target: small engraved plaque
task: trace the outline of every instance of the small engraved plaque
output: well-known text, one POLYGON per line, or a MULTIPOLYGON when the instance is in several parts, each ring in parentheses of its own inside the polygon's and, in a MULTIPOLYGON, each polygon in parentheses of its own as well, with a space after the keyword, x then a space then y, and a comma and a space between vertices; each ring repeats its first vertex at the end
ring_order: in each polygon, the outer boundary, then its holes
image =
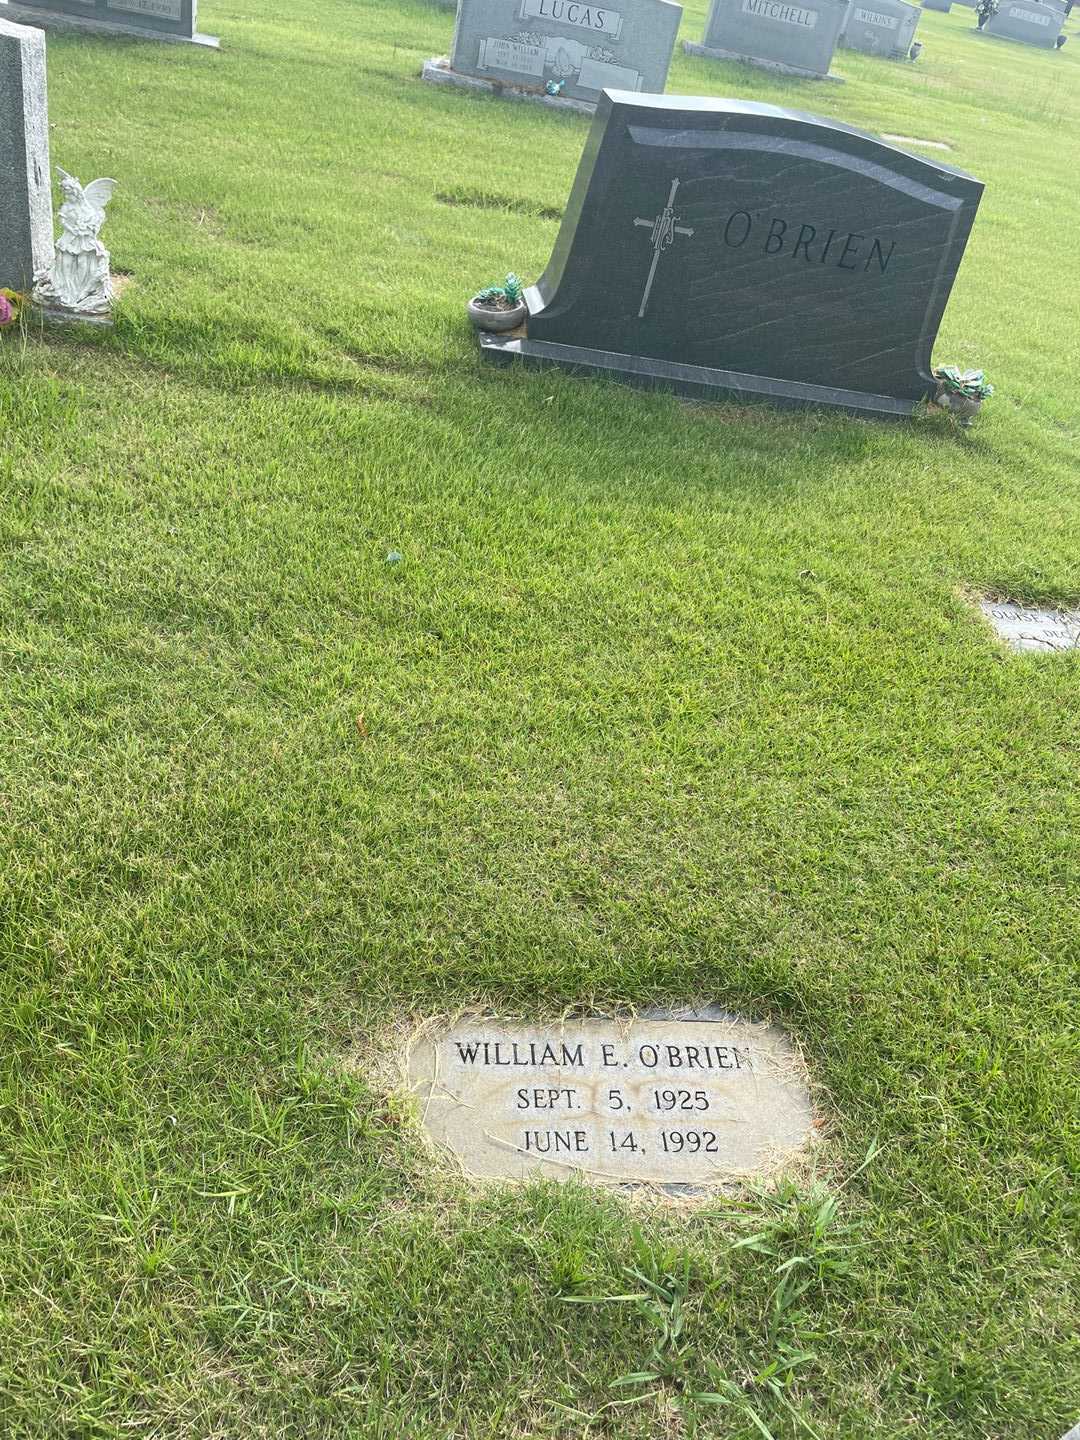
POLYGON ((787 1038, 773 1026, 691 1012, 660 1019, 584 1018, 546 1024, 471 1017, 420 1030, 409 1048, 408 1075, 427 1133, 454 1152, 469 1175, 486 1179, 575 1178, 602 1185, 712 1186, 740 1177, 773 1173, 808 1143, 814 1119, 802 1064, 787 1038))
POLYGON ((1028 607, 1010 602, 982 600, 979 608, 998 634, 1012 649, 1020 651, 1050 651, 1059 652, 1080 650, 1080 610, 1064 611, 1046 608, 1028 607))

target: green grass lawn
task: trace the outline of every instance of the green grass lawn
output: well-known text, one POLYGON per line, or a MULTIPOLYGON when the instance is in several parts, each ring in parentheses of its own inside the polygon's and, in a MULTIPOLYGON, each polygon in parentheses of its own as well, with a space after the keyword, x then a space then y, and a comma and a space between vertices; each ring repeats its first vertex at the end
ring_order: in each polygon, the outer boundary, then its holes
MULTIPOLYGON (((1056 1440, 1080 1412, 1077 1234, 1080 657, 1007 656, 962 600, 966 590, 1064 602, 1080 600, 1079 31, 1059 55, 974 37, 972 11, 924 15, 916 66, 840 52, 841 88, 675 56, 668 90, 761 98, 948 145, 988 188, 934 358, 987 368, 999 391, 972 432, 932 419, 904 427, 680 402, 567 378, 483 369, 463 315, 465 295, 514 268, 531 281, 548 259, 588 121, 421 85, 420 62, 447 49, 453 17, 422 0, 206 0, 199 20, 223 51, 50 37, 52 158, 77 174, 120 179, 105 237, 131 277, 112 336, 6 340, 0 348, 2 968, 0 998, 0 1433, 20 1439, 332 1437, 712 1437, 841 1440, 1056 1440), (512 1012, 709 999, 783 1023, 806 1053, 825 1127, 813 1177, 684 1213, 569 1187, 473 1191, 432 1164, 379 1059, 410 1018, 478 1003, 512 1012)), ((682 34, 701 36, 704 0, 692 0, 682 34)))

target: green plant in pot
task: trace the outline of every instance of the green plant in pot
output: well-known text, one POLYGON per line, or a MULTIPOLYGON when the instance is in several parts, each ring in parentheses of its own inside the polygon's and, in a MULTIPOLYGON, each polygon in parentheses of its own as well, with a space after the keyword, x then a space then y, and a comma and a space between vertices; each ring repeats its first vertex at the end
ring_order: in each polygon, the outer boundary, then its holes
POLYGON ((470 320, 476 328, 498 332, 511 330, 522 324, 527 317, 527 309, 524 298, 522 285, 516 274, 510 273, 501 286, 491 286, 479 292, 468 302, 467 309, 470 320))
POLYGON ((980 370, 960 371, 956 366, 946 366, 933 371, 936 384, 933 399, 934 404, 956 416, 965 427, 970 425, 981 408, 983 401, 994 393, 994 387, 985 380, 984 372, 980 370))

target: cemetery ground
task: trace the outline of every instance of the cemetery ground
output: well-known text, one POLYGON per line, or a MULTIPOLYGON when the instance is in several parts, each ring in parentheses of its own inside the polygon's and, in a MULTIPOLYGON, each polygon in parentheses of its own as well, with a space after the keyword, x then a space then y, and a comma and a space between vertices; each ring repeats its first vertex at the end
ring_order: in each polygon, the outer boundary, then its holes
MULTIPOLYGON (((120 180, 105 237, 128 283, 114 332, 2 341, 3 935, 0 993, 0 1428, 11 1437, 818 1437, 1054 1440, 1078 1418, 1076 905, 1080 836, 1078 657, 1006 654, 965 598, 979 593, 1063 604, 1080 599, 1080 253, 1075 182, 1080 33, 1058 55, 974 37, 971 10, 923 16, 916 66, 838 52, 842 88, 675 56, 668 90, 766 99, 952 148, 925 152, 971 170, 988 188, 934 358, 987 369, 999 391, 970 433, 931 417, 902 427, 645 395, 568 377, 482 368, 462 313, 466 295, 513 269, 531 281, 546 264, 589 122, 421 85, 421 61, 448 50, 451 15, 426 3, 206 2, 201 20, 223 51, 49 36, 53 162, 120 180), (485 1003, 512 1015, 710 999, 784 1026, 807 1055, 823 1135, 811 1163, 791 1180, 684 1209, 568 1186, 474 1189, 423 1145, 386 1059, 410 1019, 485 1003)), ((691 3, 681 36, 700 37, 704 7, 691 3)))

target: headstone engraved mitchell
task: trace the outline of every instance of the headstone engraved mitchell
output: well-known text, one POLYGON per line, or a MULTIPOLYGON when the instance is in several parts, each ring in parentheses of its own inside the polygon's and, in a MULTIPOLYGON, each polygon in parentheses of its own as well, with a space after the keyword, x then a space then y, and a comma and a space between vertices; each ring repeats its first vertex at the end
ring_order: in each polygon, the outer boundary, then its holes
POLYGON ((847 14, 847 0, 711 0, 702 43, 683 42, 687 53, 725 60, 736 59, 764 68, 811 78, 830 78, 828 69, 847 14))
POLYGON ((752 102, 605 92, 593 124, 550 263, 537 284, 527 290, 526 335, 480 335, 481 353, 494 360, 549 364, 708 398, 766 399, 786 405, 831 406, 886 418, 905 418, 933 388, 931 350, 983 189, 980 182, 936 160, 912 154, 838 122, 752 102))
POLYGON ((40 30, 13 24, 0 18, 0 172, 5 178, 0 194, 0 287, 29 293, 35 274, 51 262, 53 237, 47 113, 45 39, 40 30))
POLYGON ((906 58, 910 51, 922 12, 921 6, 909 3, 905 0, 850 0, 841 43, 848 48, 889 58, 906 58))
POLYGON ((998 9, 977 33, 1034 45, 1042 48, 1055 49, 1065 21, 1064 12, 1055 6, 1036 0, 1002 0, 998 9))
POLYGON ((409 1049, 408 1075, 423 1123, 431 1137, 454 1152, 468 1175, 488 1179, 577 1178, 602 1185, 709 1186, 741 1176, 774 1172, 805 1146, 813 1130, 813 1113, 799 1060, 785 1036, 773 1027, 709 1013, 690 1012, 661 1019, 621 1020, 595 1017, 539 1025, 472 1016, 420 1032, 409 1049))
POLYGON ((466 83, 468 88, 485 87, 504 93, 542 96, 550 84, 559 99, 594 105, 604 87, 662 93, 682 13, 681 6, 668 0, 616 0, 612 5, 587 3, 583 0, 459 0, 450 60, 427 62, 423 77, 434 82, 466 83))
POLYGON ((8 17, 32 24, 62 27, 102 33, 126 34, 144 38, 192 43, 213 48, 220 46, 217 37, 197 33, 197 0, 14 0, 3 8, 8 17))

